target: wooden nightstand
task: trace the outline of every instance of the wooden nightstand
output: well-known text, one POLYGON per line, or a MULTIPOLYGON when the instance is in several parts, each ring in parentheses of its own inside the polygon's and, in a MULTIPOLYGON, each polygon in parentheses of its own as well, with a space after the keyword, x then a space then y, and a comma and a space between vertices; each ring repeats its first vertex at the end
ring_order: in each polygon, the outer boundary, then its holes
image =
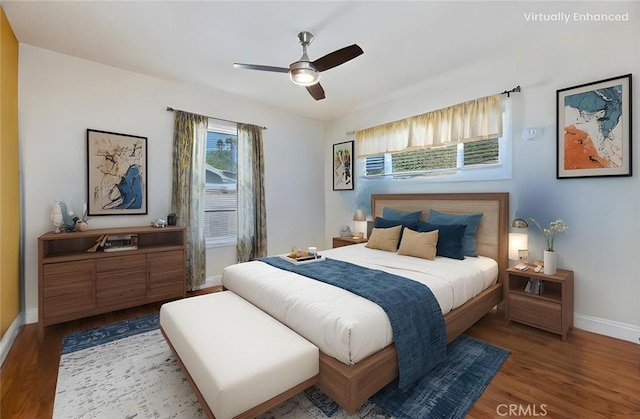
POLYGON ((367 242, 367 239, 354 238, 350 236, 346 236, 348 237, 333 237, 333 248, 335 248, 356 244, 363 243, 367 242))
POLYGON ((566 340, 568 330, 573 326, 574 304, 573 271, 560 269, 553 276, 535 272, 532 265, 527 271, 521 271, 511 267, 507 269, 506 283, 504 288, 505 312, 507 321, 514 321, 562 335, 562 340, 566 340), (544 280, 544 292, 539 295, 525 292, 525 288, 530 278, 544 280))

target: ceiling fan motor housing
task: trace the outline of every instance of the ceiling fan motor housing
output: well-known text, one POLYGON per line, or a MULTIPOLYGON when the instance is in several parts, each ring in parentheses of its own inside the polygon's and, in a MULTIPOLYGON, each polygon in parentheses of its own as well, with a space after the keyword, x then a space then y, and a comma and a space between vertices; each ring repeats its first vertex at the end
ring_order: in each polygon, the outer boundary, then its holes
POLYGON ((305 31, 303 31, 298 34, 298 38, 300 42, 303 46, 307 46, 308 45, 313 41, 314 37, 312 33, 305 31))

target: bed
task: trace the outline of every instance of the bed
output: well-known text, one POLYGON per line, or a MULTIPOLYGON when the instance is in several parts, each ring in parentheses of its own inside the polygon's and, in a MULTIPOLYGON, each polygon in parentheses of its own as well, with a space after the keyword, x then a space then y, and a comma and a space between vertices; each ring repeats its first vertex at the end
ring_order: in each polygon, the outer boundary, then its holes
MULTIPOLYGON (((375 304, 349 292, 257 261, 227 267, 223 275, 223 285, 277 319, 319 347, 320 351, 320 374, 318 386, 344 408, 349 414, 353 414, 364 401, 398 376, 398 363, 390 325, 384 311, 375 304)), ((508 193, 464 193, 459 194, 376 194, 371 197, 372 218, 381 217, 385 207, 405 212, 422 210, 422 220, 426 219, 430 209, 452 214, 482 213, 476 236, 478 257, 459 261, 438 257, 433 261, 407 257, 397 257, 395 253, 366 248, 364 244, 323 251, 324 256, 404 276, 425 284, 431 289, 440 305, 445 318, 447 341, 451 341, 503 300, 502 277, 507 265, 508 212, 508 193), (448 277, 449 265, 456 265, 456 270, 462 272, 461 279, 454 282, 448 277)))

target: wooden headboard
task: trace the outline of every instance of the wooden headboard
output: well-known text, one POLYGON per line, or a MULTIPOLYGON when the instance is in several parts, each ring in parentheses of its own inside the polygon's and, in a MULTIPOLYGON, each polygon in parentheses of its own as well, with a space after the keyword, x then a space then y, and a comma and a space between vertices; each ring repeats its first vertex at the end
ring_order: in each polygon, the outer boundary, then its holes
POLYGON ((505 193, 447 193, 425 194, 372 194, 371 201, 372 220, 376 217, 382 217, 384 207, 389 207, 397 210, 406 211, 422 210, 421 220, 428 220, 429 209, 434 209, 441 212, 456 214, 483 213, 476 236, 478 254, 494 259, 498 263, 499 271, 498 282, 502 282, 503 276, 508 266, 509 194, 505 193))

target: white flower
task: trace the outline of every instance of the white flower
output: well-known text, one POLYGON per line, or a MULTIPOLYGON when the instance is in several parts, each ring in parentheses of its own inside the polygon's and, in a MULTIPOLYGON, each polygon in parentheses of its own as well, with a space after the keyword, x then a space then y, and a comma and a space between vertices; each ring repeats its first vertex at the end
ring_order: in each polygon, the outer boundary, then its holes
POLYGON ((530 218, 535 224, 545 237, 546 241, 546 250, 550 251, 554 251, 554 243, 556 238, 559 233, 565 233, 568 231, 568 227, 563 220, 559 219, 551 222, 548 228, 543 229, 536 221, 534 218, 530 218))

